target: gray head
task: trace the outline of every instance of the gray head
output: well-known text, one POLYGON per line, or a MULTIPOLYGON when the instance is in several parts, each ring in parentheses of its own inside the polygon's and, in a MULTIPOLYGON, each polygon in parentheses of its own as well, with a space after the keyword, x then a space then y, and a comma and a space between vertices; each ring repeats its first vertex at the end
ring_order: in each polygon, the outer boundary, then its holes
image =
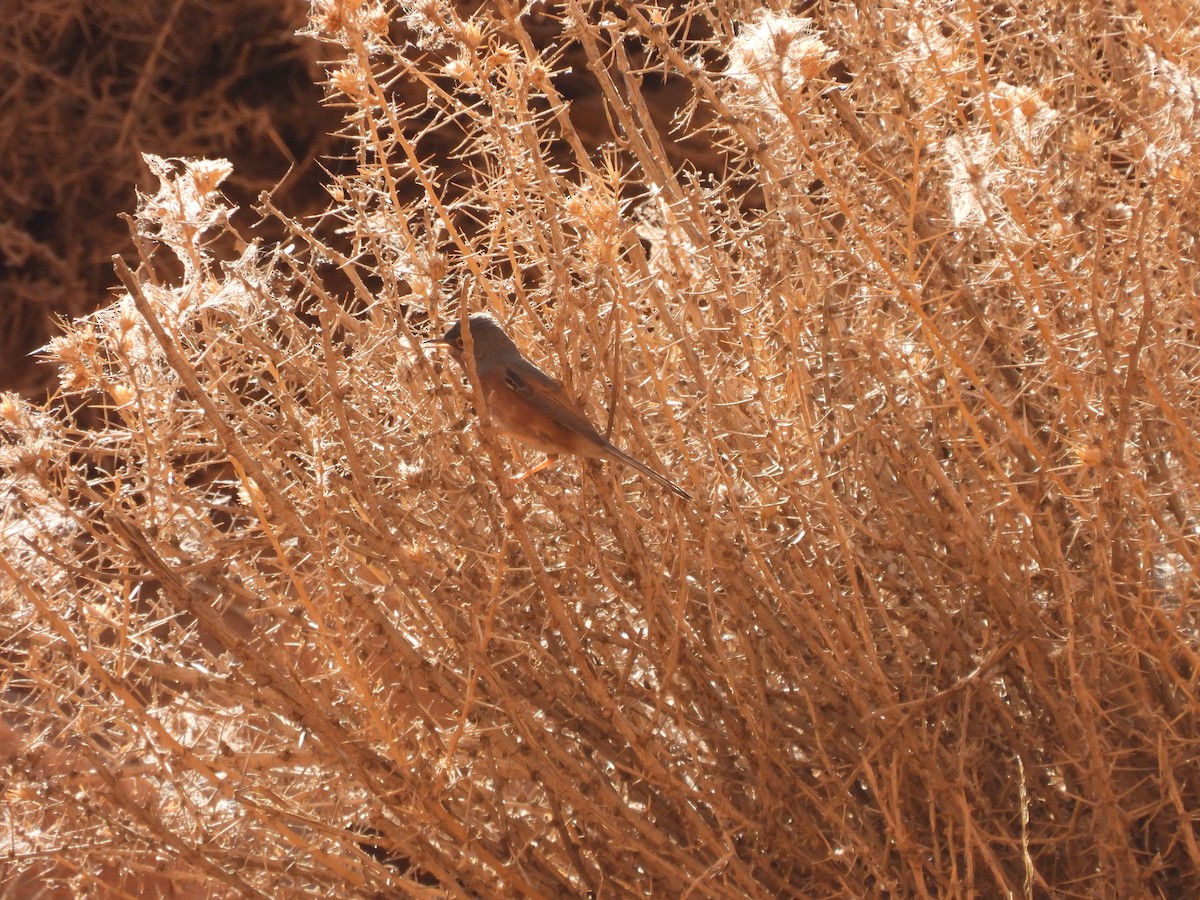
MULTIPOLYGON (((514 355, 520 356, 519 350, 494 317, 487 313, 479 312, 469 316, 467 323, 474 349, 475 362, 477 367, 485 361, 498 358, 504 359, 514 355)), ((455 322, 447 331, 443 337, 427 342, 448 346, 452 355, 461 363, 465 345, 461 320, 455 322)))

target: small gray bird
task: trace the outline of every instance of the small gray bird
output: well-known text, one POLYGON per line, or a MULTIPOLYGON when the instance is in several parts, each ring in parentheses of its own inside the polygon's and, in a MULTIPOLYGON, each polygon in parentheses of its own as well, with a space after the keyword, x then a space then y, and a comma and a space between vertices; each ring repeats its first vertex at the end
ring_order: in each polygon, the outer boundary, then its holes
MULTIPOLYGON (((474 313, 467 320, 472 343, 476 371, 490 415, 500 430, 547 454, 549 459, 520 477, 524 477, 552 464, 558 455, 568 453, 594 459, 615 461, 630 466, 690 503, 692 496, 665 477, 617 448, 600 434, 561 385, 524 357, 516 345, 492 316, 486 313, 474 313)), ((462 364, 465 345, 460 322, 455 322, 443 337, 426 343, 448 346, 454 357, 462 364)))

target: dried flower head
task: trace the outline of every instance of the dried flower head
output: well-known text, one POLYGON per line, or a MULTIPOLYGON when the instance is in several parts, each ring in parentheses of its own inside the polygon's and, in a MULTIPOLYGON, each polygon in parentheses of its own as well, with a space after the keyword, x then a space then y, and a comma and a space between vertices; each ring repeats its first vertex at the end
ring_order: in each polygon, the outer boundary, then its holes
POLYGON ((739 86, 738 93, 749 101, 768 110, 789 107, 795 103, 794 94, 802 89, 808 82, 821 76, 837 56, 815 30, 811 19, 770 12, 762 12, 751 22, 743 26, 730 47, 725 75, 739 86))

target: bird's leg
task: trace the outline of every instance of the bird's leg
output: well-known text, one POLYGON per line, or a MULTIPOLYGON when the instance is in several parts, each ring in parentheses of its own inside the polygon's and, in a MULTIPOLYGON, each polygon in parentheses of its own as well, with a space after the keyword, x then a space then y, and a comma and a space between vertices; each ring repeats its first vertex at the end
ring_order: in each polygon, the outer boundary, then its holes
POLYGON ((541 463, 514 478, 514 482, 519 482, 526 478, 555 464, 558 459, 557 455, 549 455, 541 463))

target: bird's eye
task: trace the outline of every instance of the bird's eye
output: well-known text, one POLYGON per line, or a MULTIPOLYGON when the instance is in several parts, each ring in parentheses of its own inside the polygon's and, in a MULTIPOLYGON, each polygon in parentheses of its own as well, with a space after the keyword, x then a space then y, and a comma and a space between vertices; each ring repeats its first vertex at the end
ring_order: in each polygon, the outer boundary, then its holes
POLYGON ((464 340, 460 337, 455 339, 454 346, 460 351, 464 350, 464 340))

